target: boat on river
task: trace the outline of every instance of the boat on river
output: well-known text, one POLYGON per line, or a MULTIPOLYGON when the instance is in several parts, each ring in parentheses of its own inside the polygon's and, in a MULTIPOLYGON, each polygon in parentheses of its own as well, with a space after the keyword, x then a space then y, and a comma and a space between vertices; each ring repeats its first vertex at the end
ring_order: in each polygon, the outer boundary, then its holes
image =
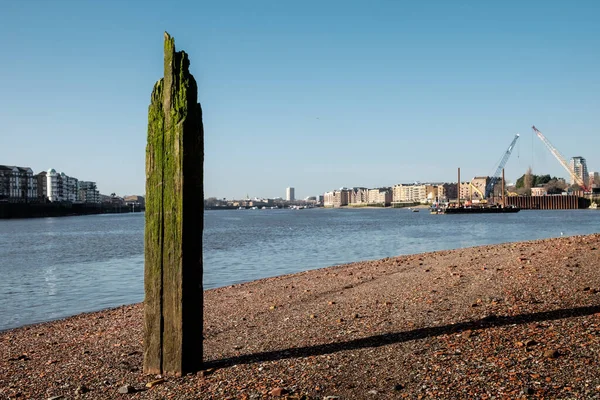
POLYGON ((447 203, 442 206, 434 206, 431 210, 431 214, 498 214, 515 213, 520 211, 520 208, 513 205, 505 206, 504 199, 504 195, 505 191, 504 186, 504 170, 502 169, 502 194, 503 199, 501 204, 489 204, 486 202, 474 203, 472 199, 461 204, 460 194, 461 196, 460 187, 460 167, 458 170, 458 178, 456 188, 457 197, 459 197, 457 204, 451 204, 447 203))
POLYGON ((462 206, 458 207, 448 207, 441 209, 437 209, 437 214, 494 214, 515 213, 520 211, 520 208, 513 206, 501 207, 503 206, 462 206))

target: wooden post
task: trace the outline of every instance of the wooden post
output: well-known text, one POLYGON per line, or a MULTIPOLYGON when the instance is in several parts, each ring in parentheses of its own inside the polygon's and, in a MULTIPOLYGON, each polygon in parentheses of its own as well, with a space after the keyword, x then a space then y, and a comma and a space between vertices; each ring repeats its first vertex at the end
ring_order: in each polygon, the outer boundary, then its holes
POLYGON ((197 86, 194 78, 189 72, 189 60, 185 51, 176 52, 173 39, 165 32, 164 43, 164 77, 155 84, 149 108, 148 137, 146 156, 145 291, 144 373, 151 374, 181 375, 188 372, 200 369, 202 362, 203 297, 202 275, 203 183, 203 136, 202 111, 197 99, 197 86))
POLYGON ((502 169, 502 208, 505 208, 506 206, 506 202, 505 195, 506 197, 505 188, 505 182, 504 169, 502 169))
POLYGON ((460 168, 458 168, 458 175, 457 192, 457 207, 460 207, 461 204, 460 199, 460 185, 461 187, 460 180, 460 168))

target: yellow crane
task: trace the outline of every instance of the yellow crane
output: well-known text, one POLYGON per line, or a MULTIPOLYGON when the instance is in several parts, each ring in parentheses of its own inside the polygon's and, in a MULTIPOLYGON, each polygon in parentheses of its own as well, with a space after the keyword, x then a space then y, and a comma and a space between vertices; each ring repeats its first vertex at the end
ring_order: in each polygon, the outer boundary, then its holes
POLYGON ((534 132, 546 146, 559 162, 563 168, 569 172, 571 179, 579 185, 586 192, 590 190, 588 186, 578 174, 569 166, 564 158, 560 153, 536 127, 532 126, 534 132))
POLYGON ((471 182, 470 181, 470 186, 472 191, 474 190, 478 193, 480 198, 482 201, 485 200, 485 197, 482 191, 476 186, 471 182))

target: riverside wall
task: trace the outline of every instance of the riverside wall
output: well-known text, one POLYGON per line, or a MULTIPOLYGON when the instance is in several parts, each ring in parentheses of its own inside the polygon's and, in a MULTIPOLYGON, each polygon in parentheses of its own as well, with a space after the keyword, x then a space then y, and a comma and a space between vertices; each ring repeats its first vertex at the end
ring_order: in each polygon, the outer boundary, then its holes
POLYGON ((126 205, 102 204, 84 204, 62 203, 0 203, 0 219, 27 218, 57 217, 83 215, 114 213, 118 213, 139 212, 144 210, 126 205))
POLYGON ((524 209, 557 210, 564 209, 584 209, 590 207, 590 200, 586 198, 574 195, 548 195, 544 196, 510 196, 506 198, 506 206, 515 206, 524 209))

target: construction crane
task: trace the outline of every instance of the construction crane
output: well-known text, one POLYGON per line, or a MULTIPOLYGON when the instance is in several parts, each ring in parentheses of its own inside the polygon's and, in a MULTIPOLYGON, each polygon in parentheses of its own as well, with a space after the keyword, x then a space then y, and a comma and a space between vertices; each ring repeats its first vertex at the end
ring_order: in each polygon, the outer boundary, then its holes
POLYGON ((575 182, 585 191, 589 191, 587 184, 583 180, 569 165, 564 158, 558 151, 534 125, 532 128, 535 133, 546 146, 564 168, 569 172, 571 179, 575 182))
POLYGON ((472 192, 473 190, 478 193, 481 199, 483 200, 485 199, 484 194, 485 193, 482 193, 480 189, 471 182, 469 183, 470 187, 470 191, 472 192))
POLYGON ((485 191, 485 198, 489 198, 493 191, 495 185, 499 179, 500 174, 502 170, 507 162, 518 139, 520 135, 516 134, 501 160, 494 174, 486 186, 485 191))

